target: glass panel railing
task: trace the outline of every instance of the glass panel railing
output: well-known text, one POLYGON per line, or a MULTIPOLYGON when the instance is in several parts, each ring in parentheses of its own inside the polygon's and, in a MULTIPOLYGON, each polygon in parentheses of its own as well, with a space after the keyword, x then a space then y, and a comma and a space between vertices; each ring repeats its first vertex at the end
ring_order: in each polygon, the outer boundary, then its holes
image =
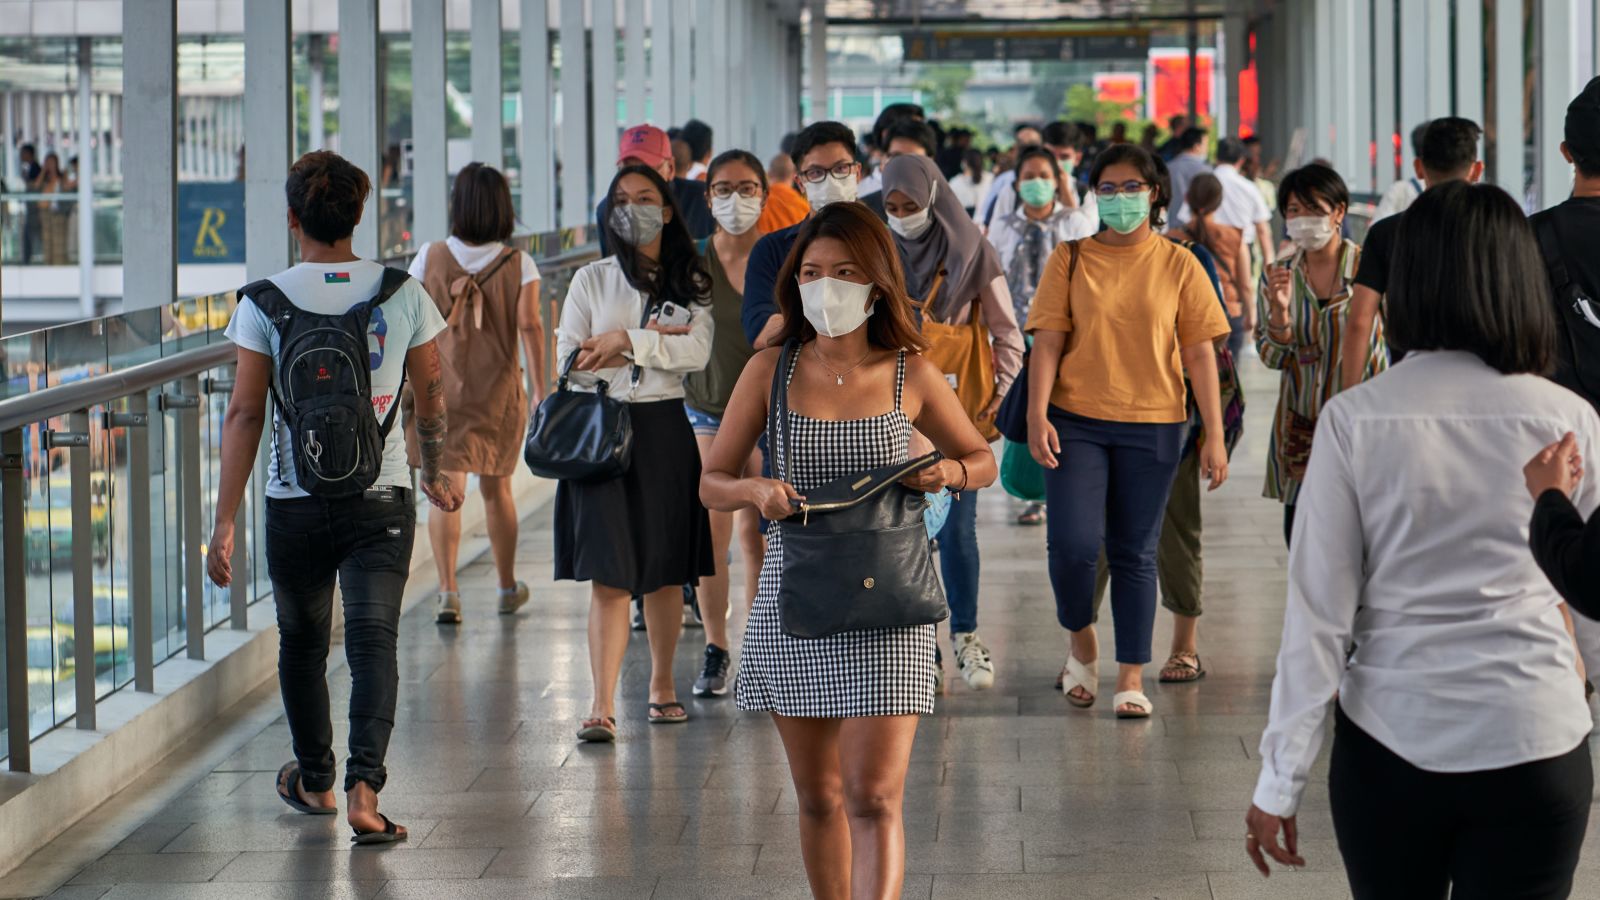
MULTIPOLYGON (((57 193, 0 193, 0 265, 76 266, 79 261, 78 208, 80 199, 75 192, 57 193)), ((114 265, 122 262, 122 200, 120 192, 97 192, 93 198, 95 262, 102 265, 114 265)))

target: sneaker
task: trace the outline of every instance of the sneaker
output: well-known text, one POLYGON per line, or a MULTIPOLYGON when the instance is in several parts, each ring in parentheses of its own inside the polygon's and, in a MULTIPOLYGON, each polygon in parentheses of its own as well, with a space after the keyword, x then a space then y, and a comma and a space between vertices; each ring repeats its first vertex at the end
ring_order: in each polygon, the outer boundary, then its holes
POLYGON ((642 596, 633 596, 633 614, 631 627, 634 632, 642 632, 646 630, 646 625, 644 617, 642 596))
POLYGON ((692 583, 686 583, 682 588, 684 604, 683 626, 687 628, 703 628, 703 620, 698 603, 697 586, 692 583))
POLYGON ((462 620, 459 593, 454 591, 439 593, 436 598, 436 624, 460 624, 462 620))
POLYGON ((525 583, 518 581, 512 589, 500 589, 499 594, 499 614, 504 615, 512 615, 530 600, 530 589, 525 583))
POLYGON ((730 666, 730 654, 725 650, 709 643, 705 648, 703 670, 693 685, 693 692, 696 697, 720 697, 726 695, 728 688, 728 673, 730 666))
POLYGON ((953 634, 953 641, 959 670, 969 687, 974 690, 987 690, 993 687, 994 673, 990 652, 975 632, 953 634))

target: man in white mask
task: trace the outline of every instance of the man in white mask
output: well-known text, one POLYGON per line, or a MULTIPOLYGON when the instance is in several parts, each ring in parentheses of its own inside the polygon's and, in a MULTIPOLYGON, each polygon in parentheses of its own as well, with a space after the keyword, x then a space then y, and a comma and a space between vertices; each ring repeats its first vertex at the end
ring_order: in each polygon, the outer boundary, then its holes
MULTIPOLYGON (((861 168, 856 155, 856 136, 850 128, 838 122, 824 121, 811 124, 796 135, 791 155, 797 170, 795 185, 805 195, 813 212, 834 202, 863 202, 858 195, 861 168)), ((757 350, 765 348, 783 325, 774 294, 777 274, 795 242, 802 223, 763 236, 752 251, 746 268, 742 323, 746 336, 757 350)), ((865 202, 881 219, 885 216, 880 193, 865 202)))
MULTIPOLYGON (((1387 285, 1391 260, 1397 233, 1404 225, 1404 212, 1381 219, 1371 225, 1363 245, 1342 343, 1341 369, 1343 385, 1359 384, 1366 364, 1367 348, 1387 285)), ((1477 150, 1483 132, 1476 123, 1461 117, 1445 117, 1431 121, 1423 132, 1415 168, 1426 189, 1453 180, 1465 180, 1474 184, 1481 178, 1484 167, 1477 150)), ((1391 362, 1398 362, 1399 355, 1391 352, 1391 362)))

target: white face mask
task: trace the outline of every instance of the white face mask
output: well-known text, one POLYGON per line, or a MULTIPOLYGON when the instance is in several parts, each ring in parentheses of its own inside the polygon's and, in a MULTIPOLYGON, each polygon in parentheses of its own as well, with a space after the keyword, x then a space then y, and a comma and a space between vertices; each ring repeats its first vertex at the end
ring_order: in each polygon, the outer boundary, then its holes
POLYGON ((1325 247, 1335 235, 1335 229, 1329 216, 1301 216, 1286 220, 1286 230, 1291 240, 1300 248, 1307 251, 1314 251, 1325 247))
POLYGON ((842 179, 835 178, 830 174, 818 182, 803 181, 806 195, 812 210, 817 211, 830 203, 855 201, 858 197, 858 188, 857 181, 853 176, 842 179))
POLYGON ((762 213, 763 205, 763 198, 759 196, 748 198, 733 194, 725 198, 712 197, 711 208, 713 216, 719 225, 729 234, 738 235, 745 233, 756 224, 762 213))
POLYGON ((928 231, 932 224, 931 209, 925 208, 915 213, 904 216, 888 215, 888 227, 894 232, 904 238, 912 240, 918 239, 928 231))
POLYGON ((861 284, 823 276, 813 281, 799 284, 804 316, 818 333, 833 338, 841 337, 854 331, 863 325, 871 315, 872 309, 866 304, 873 289, 872 283, 861 284))

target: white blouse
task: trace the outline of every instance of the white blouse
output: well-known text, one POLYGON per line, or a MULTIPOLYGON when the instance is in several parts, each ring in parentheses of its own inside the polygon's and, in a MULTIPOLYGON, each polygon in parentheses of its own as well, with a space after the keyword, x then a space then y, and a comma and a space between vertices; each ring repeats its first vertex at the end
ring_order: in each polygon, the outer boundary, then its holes
MULTIPOLYGON (((1531 375, 1503 376, 1469 352, 1414 353, 1381 376, 1333 397, 1318 419, 1309 468, 1297 503, 1285 622, 1254 804, 1271 815, 1294 815, 1325 732, 1330 702, 1335 698, 1354 723, 1408 763, 1435 773, 1499 769, 1569 753, 1593 728, 1557 593, 1535 563, 1528 544, 1533 501, 1524 485, 1523 467, 1541 448, 1574 431, 1585 460, 1600 460, 1600 418, 1584 400, 1551 382, 1531 375)), ((1600 484, 1589 474, 1573 500, 1586 517, 1600 504, 1600 484)))
POLYGON ((704 369, 709 362, 713 331, 710 305, 691 303, 691 333, 669 336, 640 326, 646 296, 629 284, 616 257, 608 257, 585 266, 575 273, 562 307, 557 333, 557 366, 564 366, 568 357, 588 338, 618 330, 627 330, 632 346, 623 355, 642 368, 640 382, 632 386, 632 364, 589 372, 572 371, 571 386, 579 390, 593 390, 599 378, 607 380, 610 395, 631 403, 683 398, 683 377, 688 373, 704 369))

